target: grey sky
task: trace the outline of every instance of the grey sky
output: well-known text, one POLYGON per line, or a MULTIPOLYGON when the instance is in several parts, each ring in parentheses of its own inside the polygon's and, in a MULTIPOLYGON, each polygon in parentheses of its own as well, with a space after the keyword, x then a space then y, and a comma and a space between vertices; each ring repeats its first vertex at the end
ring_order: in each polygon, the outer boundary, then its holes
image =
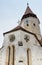
POLYGON ((38 17, 40 21, 41 25, 40 24, 41 32, 42 34, 42 0, 4 0, 0 0, 0 48, 2 46, 3 40, 3 33, 7 31, 12 29, 13 28, 17 25, 18 20, 20 20, 25 11, 25 10, 27 6, 27 1, 29 2, 29 5, 32 10, 38 17))

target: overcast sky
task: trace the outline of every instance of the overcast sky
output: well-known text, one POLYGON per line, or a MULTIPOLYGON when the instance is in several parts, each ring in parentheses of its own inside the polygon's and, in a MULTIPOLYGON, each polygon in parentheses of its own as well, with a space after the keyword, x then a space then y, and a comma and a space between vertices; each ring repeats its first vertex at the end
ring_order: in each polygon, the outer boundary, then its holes
POLYGON ((27 6, 27 2, 28 2, 30 7, 34 13, 38 16, 39 19, 41 24, 40 23, 41 32, 42 34, 42 0, 0 0, 0 48, 2 46, 4 37, 3 38, 3 33, 12 29, 16 26, 17 26, 18 19, 19 20, 20 20, 25 11, 25 10, 27 6))

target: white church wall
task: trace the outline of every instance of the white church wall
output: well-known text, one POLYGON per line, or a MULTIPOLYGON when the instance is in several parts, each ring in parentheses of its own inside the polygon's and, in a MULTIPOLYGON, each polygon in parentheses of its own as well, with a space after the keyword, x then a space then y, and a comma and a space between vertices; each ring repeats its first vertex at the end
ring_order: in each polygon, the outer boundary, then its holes
MULTIPOLYGON (((31 50, 32 61, 32 65, 42 65, 42 48, 39 43, 34 36, 28 33, 22 32, 21 30, 21 39, 23 43, 24 47, 23 45, 25 51, 26 50, 25 54, 26 53, 28 48, 31 50), (24 35, 26 34, 30 36, 30 41, 28 41, 27 44, 25 40, 24 39, 24 35), (41 62, 40 60, 41 58, 41 62), (41 52, 40 53, 40 51, 41 51, 41 52), (39 60, 38 61, 38 59, 39 59, 39 60)), ((26 60, 26 62, 27 62, 27 61, 26 60)))
POLYGON ((6 63, 6 48, 4 46, 0 51, 0 65, 5 65, 6 63))
POLYGON ((15 32, 12 32, 5 35, 4 37, 4 41, 3 46, 9 46, 14 44, 15 46, 17 43, 17 42, 20 38, 19 34, 20 36, 20 32, 18 31, 15 32), (10 41, 9 38, 10 40, 9 36, 13 34, 14 36, 15 34, 15 40, 12 42, 10 42, 10 41))
POLYGON ((32 52, 31 50, 32 54, 32 65, 42 65, 42 48, 38 47, 36 47, 32 48, 32 52))
MULTIPOLYGON (((32 61, 32 65, 42 65, 42 47, 40 47, 40 45, 38 41, 36 40, 35 36, 20 30, 6 34, 4 40, 4 44, 3 44, 5 47, 14 45, 15 47, 15 65, 19 65, 19 63, 20 65, 19 60, 23 60, 23 61, 22 65, 26 64, 27 65, 27 49, 29 48, 31 51, 31 56, 32 60, 30 61, 32 61), (13 34, 15 35, 15 40, 12 42, 9 41, 9 35, 10 35, 13 34), (24 36, 26 35, 30 36, 29 41, 27 43, 26 40, 24 40, 24 36), (19 46, 18 43, 18 41, 22 41, 23 45, 24 46, 19 46)), ((5 58, 3 57, 6 52, 6 50, 2 56, 4 59, 3 63, 5 62, 5 58)), ((5 64, 1 64, 3 65, 5 64)))

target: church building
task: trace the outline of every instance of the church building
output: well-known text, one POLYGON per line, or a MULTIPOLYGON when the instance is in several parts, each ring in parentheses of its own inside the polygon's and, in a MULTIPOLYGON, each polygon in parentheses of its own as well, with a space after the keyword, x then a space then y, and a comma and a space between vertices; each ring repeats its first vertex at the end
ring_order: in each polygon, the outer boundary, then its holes
POLYGON ((1 49, 0 47, 0 65, 42 65, 42 37, 40 31, 40 22, 36 14, 35 15, 29 6, 27 6, 26 10, 22 17, 20 22, 19 22, 18 26, 11 30, 7 32, 3 33, 4 39, 3 44, 1 49))

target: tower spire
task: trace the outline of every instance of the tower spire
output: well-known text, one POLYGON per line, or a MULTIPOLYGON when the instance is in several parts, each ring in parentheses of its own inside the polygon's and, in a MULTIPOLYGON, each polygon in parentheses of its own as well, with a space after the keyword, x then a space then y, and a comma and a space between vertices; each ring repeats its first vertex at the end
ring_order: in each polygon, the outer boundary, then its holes
POLYGON ((27 7, 25 12, 21 19, 22 20, 25 18, 29 17, 33 17, 37 18, 37 17, 33 12, 29 6, 28 2, 27 5, 27 7))
POLYGON ((29 4, 27 1, 27 6, 28 8, 29 4))

